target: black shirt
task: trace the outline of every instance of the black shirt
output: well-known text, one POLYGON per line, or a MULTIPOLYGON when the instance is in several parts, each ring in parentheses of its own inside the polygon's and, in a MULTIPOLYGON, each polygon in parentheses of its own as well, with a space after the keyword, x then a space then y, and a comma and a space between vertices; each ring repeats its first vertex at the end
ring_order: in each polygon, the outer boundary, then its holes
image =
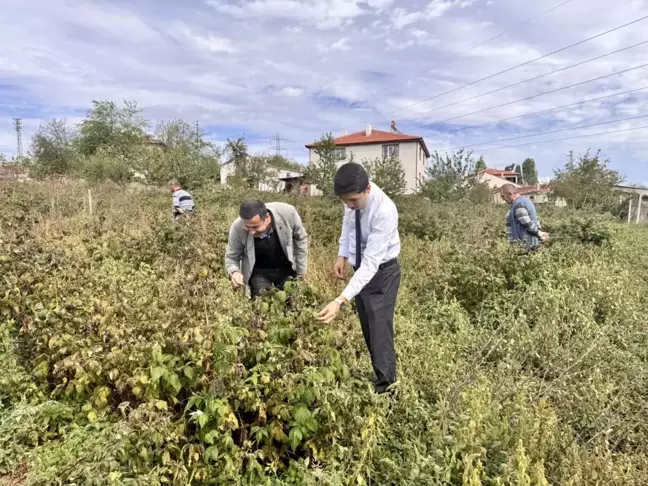
POLYGON ((291 265, 282 249, 276 229, 274 219, 271 214, 272 221, 271 225, 272 231, 266 238, 254 238, 255 252, 255 268, 274 269, 290 269, 291 265))

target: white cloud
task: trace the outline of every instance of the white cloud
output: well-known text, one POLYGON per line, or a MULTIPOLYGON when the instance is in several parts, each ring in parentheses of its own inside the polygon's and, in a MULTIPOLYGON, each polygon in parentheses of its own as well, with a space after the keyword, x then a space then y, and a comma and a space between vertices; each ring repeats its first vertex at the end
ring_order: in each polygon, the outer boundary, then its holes
POLYGON ((350 46, 348 44, 349 39, 347 38, 342 38, 332 44, 330 49, 336 51, 334 50, 341 51, 346 51, 350 50, 350 46))
POLYGON ((360 0, 255 0, 244 2, 239 5, 234 5, 218 0, 209 0, 206 2, 219 12, 239 18, 297 19, 309 24, 314 24, 322 30, 326 30, 350 24, 354 19, 368 12, 364 8, 360 8, 360 0))
POLYGON ((432 0, 428 5, 425 12, 426 18, 434 18, 443 16, 447 12, 456 4, 457 4, 456 0, 432 0))
POLYGON ((427 39, 428 35, 426 31, 418 29, 414 29, 408 33, 413 36, 416 37, 419 41, 427 39))
MULTIPOLYGON (((244 134, 254 148, 269 147, 269 139, 279 132, 290 155, 304 161, 308 154, 302 145, 328 131, 360 130, 368 123, 387 130, 393 118, 403 132, 423 135, 430 149, 475 144, 476 155, 489 141, 633 116, 648 110, 648 90, 498 123, 470 127, 643 86, 648 68, 509 104, 532 95, 640 65, 638 48, 485 96, 479 95, 643 40, 643 25, 637 24, 515 70, 479 82, 475 81, 644 14, 646 2, 630 1, 623 9, 611 10, 605 0, 590 0, 587 16, 575 1, 481 46, 473 47, 543 10, 533 2, 476 0, 229 0, 195 3, 189 9, 164 1, 154 8, 143 0, 127 2, 49 0, 37 9, 20 0, 4 0, 0 24, 0 152, 13 153, 16 144, 10 118, 21 115, 25 123, 25 145, 42 120, 52 117, 81 117, 93 99, 121 101, 125 98, 136 100, 151 120, 176 117, 205 124, 216 141, 244 134)), ((600 148, 632 182, 645 180, 645 161, 648 154, 648 130, 484 152, 489 166, 502 166, 534 156, 542 176, 549 176, 553 167, 563 165, 565 152, 600 148)), ((638 120, 520 140, 521 143, 644 125, 645 121, 638 120)))
POLYGON ((390 6, 394 3, 394 0, 368 0, 367 2, 370 7, 381 10, 386 8, 390 6))
POLYGON ((396 41, 392 39, 388 38, 386 41, 387 50, 397 51, 406 49, 414 45, 414 41, 410 40, 401 42, 396 41))
POLYGON ((290 97, 297 97, 301 96, 304 92, 303 88, 288 86, 290 87, 285 87, 281 90, 282 94, 283 94, 290 97))
POLYGON ((401 29, 409 25, 416 23, 424 18, 424 13, 421 11, 408 12, 404 9, 400 8, 396 8, 392 13, 391 19, 392 23, 396 29, 401 29))

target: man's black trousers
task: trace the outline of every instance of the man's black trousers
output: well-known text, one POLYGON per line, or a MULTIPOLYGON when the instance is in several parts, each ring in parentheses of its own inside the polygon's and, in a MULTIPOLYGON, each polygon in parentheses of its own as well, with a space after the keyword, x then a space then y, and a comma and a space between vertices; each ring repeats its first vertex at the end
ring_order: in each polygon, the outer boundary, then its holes
POLYGON ((394 311, 401 278, 401 266, 395 262, 380 269, 369 283, 356 297, 356 305, 365 341, 370 354, 376 378, 375 384, 377 393, 384 393, 389 386, 396 381, 396 359, 394 345, 394 311))
POLYGON ((296 272, 289 268, 267 269, 263 268, 259 269, 255 268, 253 271, 249 281, 251 292, 251 297, 254 298, 258 297, 265 291, 270 290, 273 286, 282 290, 286 282, 296 278, 296 272))

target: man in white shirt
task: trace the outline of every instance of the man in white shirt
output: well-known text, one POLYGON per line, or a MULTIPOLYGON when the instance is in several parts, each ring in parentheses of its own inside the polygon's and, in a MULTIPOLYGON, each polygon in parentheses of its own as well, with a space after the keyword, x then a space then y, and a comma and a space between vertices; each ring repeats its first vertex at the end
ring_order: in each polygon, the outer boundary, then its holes
POLYGON ((337 278, 345 278, 347 261, 354 267, 355 273, 342 294, 326 306, 318 315, 319 320, 326 323, 331 322, 346 303, 355 298, 364 338, 369 351, 376 376, 375 384, 377 393, 384 393, 396 380, 396 363, 393 336, 394 311, 401 277, 401 269, 397 260, 400 250, 400 242, 398 230, 398 214, 396 206, 381 189, 369 181, 368 175, 360 164, 348 163, 339 167, 334 180, 334 191, 346 204, 338 256, 333 269, 337 278))

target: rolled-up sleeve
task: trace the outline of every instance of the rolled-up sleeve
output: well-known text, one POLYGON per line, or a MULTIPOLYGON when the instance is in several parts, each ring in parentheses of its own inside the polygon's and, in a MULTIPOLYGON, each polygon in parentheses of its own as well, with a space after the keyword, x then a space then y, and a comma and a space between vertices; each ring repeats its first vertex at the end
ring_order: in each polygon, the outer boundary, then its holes
POLYGON ((342 294, 347 300, 351 300, 370 282, 377 272, 380 264, 383 262, 389 247, 391 237, 397 229, 398 221, 398 216, 395 210, 393 211, 378 213, 370 224, 370 230, 366 247, 362 256, 361 265, 345 289, 342 294))

